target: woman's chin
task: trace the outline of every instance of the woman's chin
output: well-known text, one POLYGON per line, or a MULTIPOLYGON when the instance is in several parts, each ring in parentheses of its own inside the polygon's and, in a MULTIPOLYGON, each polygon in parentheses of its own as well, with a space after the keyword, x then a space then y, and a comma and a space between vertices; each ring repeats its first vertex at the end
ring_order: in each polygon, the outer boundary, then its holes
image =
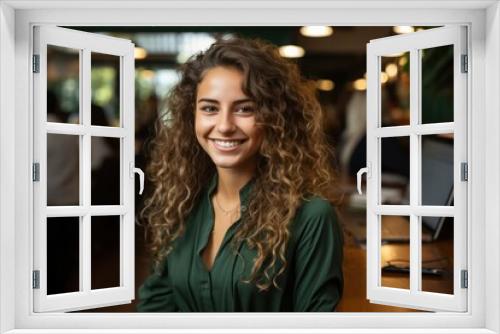
POLYGON ((239 167, 239 165, 237 162, 231 161, 214 161, 214 163, 217 168, 228 169, 235 169, 239 167))

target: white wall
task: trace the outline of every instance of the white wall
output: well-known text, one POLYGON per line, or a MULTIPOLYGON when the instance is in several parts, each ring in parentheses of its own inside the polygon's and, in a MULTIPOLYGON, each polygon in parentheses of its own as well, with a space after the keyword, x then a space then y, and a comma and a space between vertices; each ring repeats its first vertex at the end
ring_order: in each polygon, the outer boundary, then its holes
POLYGON ((10 7, 0 2, 0 67, 2 71, 0 78, 0 154, 2 158, 0 162, 0 252, 0 273, 3 278, 0 282, 0 309, 6 310, 0 313, 0 332, 14 328, 14 275, 13 266, 14 244, 6 241, 14 238, 12 229, 7 229, 6 221, 14 221, 14 212, 5 208, 14 208, 14 199, 13 192, 15 185, 14 168, 15 158, 14 153, 16 148, 13 144, 15 123, 13 109, 14 84, 8 80, 14 76, 14 21, 15 17, 14 10, 10 7), (12 256, 4 256, 8 253, 12 256), (7 100, 6 96, 12 97, 7 100))

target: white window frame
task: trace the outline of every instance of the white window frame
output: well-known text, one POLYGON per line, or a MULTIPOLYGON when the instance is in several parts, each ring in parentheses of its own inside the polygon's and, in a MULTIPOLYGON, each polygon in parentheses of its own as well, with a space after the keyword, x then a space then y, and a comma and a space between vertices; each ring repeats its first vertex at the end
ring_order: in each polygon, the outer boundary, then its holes
POLYGON ((462 312, 467 310, 467 289, 461 286, 461 271, 467 269, 467 216, 467 180, 461 180, 460 165, 467 162, 467 83, 470 72, 462 70, 462 55, 467 55, 467 30, 465 26, 440 27, 414 33, 377 39, 370 42, 367 47, 367 165, 369 169, 367 176, 367 289, 368 298, 373 302, 388 305, 410 306, 420 310, 439 311, 445 310, 462 312), (421 55, 422 49, 451 45, 453 49, 452 71, 453 75, 453 120, 449 122, 422 124, 421 90, 422 70, 421 55), (453 292, 450 294, 422 291, 422 224, 421 220, 422 216, 453 217, 453 292), (421 153, 421 136, 441 133, 453 133, 453 182, 454 206, 421 205, 422 178, 421 166, 423 157, 421 153), (409 290, 382 286, 381 263, 381 219, 382 215, 409 216, 409 290), (381 81, 381 57, 409 52, 410 68, 409 124, 397 126, 382 126, 381 81), (410 150, 409 159, 410 171, 409 190, 409 205, 382 205, 381 200, 381 187, 382 139, 402 137, 409 139, 410 150))
POLYGON ((182 2, 136 1, 119 2, 113 1, 5 1, 0 2, 0 264, 0 333, 48 333, 41 328, 66 328, 60 333, 115 333, 128 327, 127 333, 154 332, 143 328, 171 328, 162 332, 180 332, 179 328, 191 328, 191 332, 276 332, 283 327, 294 333, 345 332, 355 328, 361 333, 401 332, 424 333, 434 332, 445 333, 500 333, 500 229, 498 225, 500 218, 500 137, 499 130, 500 90, 500 7, 497 1, 356 1, 287 1, 275 0, 261 1, 202 1, 186 0, 182 2), (471 84, 468 120, 469 181, 468 198, 468 257, 470 261, 468 313, 403 314, 399 313, 267 314, 102 314, 32 314, 31 266, 32 204, 31 159, 32 121, 30 111, 31 78, 30 74, 31 32, 34 24, 81 25, 296 25, 326 24, 333 25, 385 25, 406 24, 423 25, 466 24, 470 26, 471 84))
POLYGON ((34 32, 33 46, 35 54, 39 56, 39 70, 33 77, 33 94, 34 162, 38 163, 40 179, 33 184, 34 213, 33 218, 34 244, 33 269, 39 271, 39 287, 33 290, 34 294, 33 306, 36 312, 55 311, 70 311, 105 306, 129 303, 134 298, 135 282, 134 250, 135 212, 134 175, 135 161, 134 138, 135 134, 134 45, 129 41, 111 37, 52 26, 36 26, 34 32), (49 217, 77 217, 79 221, 79 291, 47 295, 47 226, 49 217), (47 50, 49 45, 78 50, 79 70, 79 124, 69 124, 47 121, 47 50), (78 136, 79 156, 79 203, 71 206, 47 206, 47 134, 70 135, 78 136), (119 63, 119 90, 118 103, 120 123, 118 127, 95 126, 91 120, 91 78, 92 56, 93 52, 115 56, 119 63), (96 216, 115 216, 119 218, 119 286, 100 289, 91 289, 92 267, 91 261, 92 233, 92 218, 96 216), (115 173, 119 173, 119 202, 114 205, 92 205, 91 172, 91 138, 107 138, 119 139, 119 166, 115 173))

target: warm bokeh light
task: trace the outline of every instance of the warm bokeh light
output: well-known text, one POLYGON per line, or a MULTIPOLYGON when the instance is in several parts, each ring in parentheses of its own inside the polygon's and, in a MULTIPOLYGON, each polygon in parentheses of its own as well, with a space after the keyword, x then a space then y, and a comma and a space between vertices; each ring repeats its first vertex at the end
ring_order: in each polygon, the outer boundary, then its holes
POLYGON ((317 80, 316 84, 318 89, 324 91, 330 91, 334 89, 335 85, 333 81, 328 79, 319 79, 321 80, 317 80))
POLYGON ((393 78, 396 77, 398 73, 398 69, 397 65, 393 63, 386 64, 385 71, 389 77, 389 78, 393 78))
POLYGON ((393 31, 398 34, 400 34, 411 33, 415 31, 414 27, 410 26, 395 26, 394 28, 393 26, 393 31))
POLYGON ((406 57, 401 57, 403 58, 400 58, 398 62, 399 66, 403 67, 404 66, 407 64, 408 60, 406 57))
POLYGON ((134 50, 134 58, 137 59, 142 59, 146 58, 147 54, 147 53, 146 49, 139 47, 135 47, 134 50))
POLYGON ((300 32, 303 36, 310 37, 325 37, 329 36, 333 34, 333 28, 329 26, 304 26, 300 28, 300 32))
POLYGON ((140 72, 142 77, 146 79, 148 79, 150 80, 154 78, 155 74, 156 73, 152 70, 147 70, 145 69, 140 72))
POLYGON ((380 81, 383 85, 384 84, 388 81, 389 77, 387 73, 385 72, 381 72, 380 77, 380 81))
POLYGON ((367 79, 362 78, 355 80, 353 83, 353 88, 356 90, 361 91, 366 90, 366 85, 367 87, 366 80, 367 79))
POLYGON ((279 48, 279 52, 282 57, 289 58, 299 58, 304 56, 305 52, 305 51, 302 47, 295 45, 284 45, 279 48))

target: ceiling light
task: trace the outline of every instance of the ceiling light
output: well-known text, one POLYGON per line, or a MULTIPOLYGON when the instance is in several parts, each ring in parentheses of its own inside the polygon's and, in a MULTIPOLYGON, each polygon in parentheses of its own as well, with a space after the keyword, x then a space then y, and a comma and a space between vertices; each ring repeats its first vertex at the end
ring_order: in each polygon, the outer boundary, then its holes
POLYGON ((299 46, 293 45, 284 45, 286 46, 282 46, 279 48, 279 52, 282 57, 289 58, 299 58, 304 56, 305 52, 303 48, 299 46))
POLYGON ((394 32, 398 34, 400 34, 411 33, 415 31, 414 27, 410 26, 394 26, 393 29, 394 32))
POLYGON ((137 59, 142 59, 146 58, 147 54, 147 53, 146 49, 139 47, 135 47, 134 50, 134 58, 137 59))
POLYGON ((303 36, 310 37, 325 37, 329 36, 333 34, 333 28, 329 26, 304 26, 300 28, 300 32, 303 36))
POLYGON ((353 82, 353 86, 355 90, 361 91, 366 90, 366 79, 362 78, 360 79, 358 79, 353 82))
POLYGON ((321 80, 317 80, 316 83, 318 89, 324 91, 330 91, 334 89, 335 85, 333 81, 328 79, 319 79, 321 80))

